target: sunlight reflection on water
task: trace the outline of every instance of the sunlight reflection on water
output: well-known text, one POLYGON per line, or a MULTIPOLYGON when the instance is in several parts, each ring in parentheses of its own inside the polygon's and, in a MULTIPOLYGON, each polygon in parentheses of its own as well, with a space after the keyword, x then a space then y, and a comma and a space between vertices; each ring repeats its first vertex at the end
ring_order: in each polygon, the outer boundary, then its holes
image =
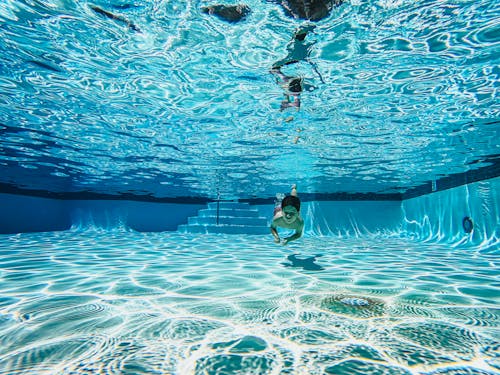
POLYGON ((0 263, 0 374, 56 373, 61 374, 122 373, 127 374, 381 374, 443 373, 470 374, 493 374, 500 370, 498 328, 500 320, 498 274, 493 267, 495 254, 481 254, 479 249, 458 249, 451 251, 444 245, 418 243, 404 238, 375 236, 363 238, 304 238, 289 247, 277 246, 268 237, 212 235, 197 236, 174 233, 115 233, 69 231, 60 233, 26 234, 0 237, 2 256, 0 263), (322 253, 315 261, 321 268, 314 270, 285 266, 283 262, 292 253, 303 259, 322 253))

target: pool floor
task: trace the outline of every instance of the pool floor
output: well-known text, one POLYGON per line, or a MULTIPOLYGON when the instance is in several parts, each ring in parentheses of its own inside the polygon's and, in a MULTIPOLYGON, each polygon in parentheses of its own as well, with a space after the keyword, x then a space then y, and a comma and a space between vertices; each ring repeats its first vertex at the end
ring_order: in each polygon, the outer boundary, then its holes
POLYGON ((55 233, 0 235, 0 374, 361 374, 500 374, 500 285, 498 249, 456 248, 442 244, 425 243, 398 236, 380 235, 357 238, 305 237, 287 246, 274 245, 271 236, 191 235, 175 233, 140 233, 132 232, 69 231, 55 233))

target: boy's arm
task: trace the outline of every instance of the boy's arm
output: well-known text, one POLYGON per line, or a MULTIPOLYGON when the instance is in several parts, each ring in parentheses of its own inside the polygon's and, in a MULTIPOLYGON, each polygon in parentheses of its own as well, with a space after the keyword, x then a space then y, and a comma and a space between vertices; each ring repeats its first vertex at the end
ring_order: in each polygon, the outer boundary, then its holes
POLYGON ((285 245, 292 241, 293 241, 301 237, 302 235, 302 230, 297 230, 293 235, 288 237, 283 240, 283 244, 285 245))
POLYGON ((283 240, 283 245, 285 245, 292 241, 293 241, 301 237, 303 233, 304 223, 303 225, 303 221, 298 229, 297 227, 297 229, 293 235, 288 237, 283 240))
POLYGON ((278 243, 280 242, 280 238, 277 231, 273 220, 273 224, 272 222, 270 229, 276 243, 278 243))

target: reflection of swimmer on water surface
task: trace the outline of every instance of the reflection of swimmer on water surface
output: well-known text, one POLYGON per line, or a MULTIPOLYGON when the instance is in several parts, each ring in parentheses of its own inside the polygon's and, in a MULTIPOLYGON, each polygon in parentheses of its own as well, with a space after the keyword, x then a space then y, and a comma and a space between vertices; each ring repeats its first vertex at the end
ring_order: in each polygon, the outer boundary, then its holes
POLYGON ((320 78, 323 81, 314 64, 309 59, 310 49, 314 42, 307 42, 305 41, 307 34, 316 27, 313 25, 308 25, 300 28, 296 31, 292 40, 287 47, 288 54, 285 58, 273 64, 270 72, 277 77, 279 83, 283 88, 285 97, 281 104, 280 110, 283 110, 290 107, 300 108, 300 95, 304 89, 311 89, 314 87, 310 85, 304 85, 303 77, 289 76, 283 73, 281 69, 285 66, 305 61, 309 62, 320 78))
MULTIPOLYGON (((305 85, 302 77, 292 76, 288 75, 282 71, 283 67, 303 61, 308 62, 319 77, 320 81, 325 83, 315 64, 309 58, 311 47, 316 43, 305 40, 309 32, 314 30, 315 26, 309 23, 299 28, 294 34, 293 38, 287 46, 287 54, 285 58, 274 63, 270 70, 273 75, 277 78, 279 84, 283 87, 285 97, 281 104, 281 110, 291 107, 300 108, 300 95, 304 89, 309 90, 315 87, 311 85, 305 85)), ((344 0, 267 0, 281 5, 286 14, 292 18, 306 20, 314 22, 322 20, 329 16, 334 7, 340 6, 344 0)), ((236 23, 244 19, 251 13, 251 9, 245 4, 228 5, 224 4, 215 4, 201 8, 202 12, 207 14, 216 16, 220 19, 229 23, 236 23)))
POLYGON ((313 25, 306 25, 308 26, 301 27, 296 31, 292 39, 287 46, 288 55, 285 58, 273 64, 272 69, 281 69, 283 66, 292 64, 297 63, 303 60, 308 60, 310 49, 316 42, 306 42, 305 39, 308 33, 314 30, 315 26, 313 25))
POLYGON ((303 90, 303 79, 300 77, 287 76, 282 73, 279 69, 272 69, 271 72, 278 78, 278 82, 284 90, 284 99, 281 104, 280 109, 283 110, 290 107, 296 107, 298 110, 300 107, 300 95, 303 90))
MULTIPOLYGON (((318 76, 321 82, 325 83, 315 64, 309 59, 311 47, 316 43, 305 40, 309 33, 315 29, 315 25, 308 24, 299 28, 295 33, 292 39, 287 46, 287 56, 283 59, 273 64, 271 71, 278 79, 279 84, 285 89, 285 98, 281 104, 281 110, 291 107, 300 108, 300 95, 302 91, 312 89, 315 87, 304 85, 303 77, 288 76, 282 72, 282 67, 304 61, 308 62, 318 76)), ((333 8, 341 5, 344 0, 274 0, 280 4, 288 15, 294 18, 312 21, 319 21, 329 16, 333 8)))

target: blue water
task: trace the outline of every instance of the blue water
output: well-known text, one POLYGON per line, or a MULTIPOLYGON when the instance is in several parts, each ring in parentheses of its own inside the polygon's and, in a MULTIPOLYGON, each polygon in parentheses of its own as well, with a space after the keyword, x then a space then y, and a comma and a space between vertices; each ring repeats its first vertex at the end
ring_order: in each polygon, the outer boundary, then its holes
POLYGON ((142 233, 123 231, 72 230, 58 233, 0 235, 0 374, 308 374, 500 374, 500 296, 498 248, 485 249, 421 242, 396 235, 369 235, 360 238, 306 237, 287 247, 275 245, 267 236, 185 235, 177 233, 142 233), (292 268, 287 257, 293 254, 300 260, 315 257, 313 261, 321 269, 305 270, 298 261, 292 268))
POLYGON ((305 39, 310 46, 307 58, 282 69, 284 74, 301 76, 309 89, 302 92, 300 112, 293 108, 279 111, 284 92, 269 69, 288 54, 287 49, 295 31, 309 22, 289 17, 278 3, 262 0, 246 0, 252 12, 240 23, 230 24, 199 10, 207 2, 158 0, 136 1, 3 0, 0 6, 0 183, 22 189, 65 193, 84 192, 162 197, 216 197, 218 192, 225 198, 273 197, 277 191, 287 191, 291 183, 297 183, 302 193, 400 193, 445 176, 464 173, 498 163, 499 74, 500 8, 496 0, 469 1, 395 0, 347 1, 332 10, 329 16, 313 24, 317 26, 305 39), (97 6, 120 17, 114 20, 92 10, 97 6))
MULTIPOLYGON (((0 191, 69 199, 123 196, 130 199, 174 201, 254 198, 268 200, 297 183, 301 197, 352 196, 368 193, 397 203, 409 191, 444 189, 464 184, 457 196, 408 204, 407 231, 382 229, 395 226, 382 209, 371 213, 376 231, 358 225, 359 206, 306 217, 308 225, 318 219, 318 233, 339 227, 338 236, 307 236, 285 247, 275 245, 269 236, 140 233, 128 230, 127 211, 108 219, 120 228, 103 232, 94 226, 70 223, 70 205, 54 201, 9 210, 15 229, 29 214, 62 228, 73 226, 69 231, 0 235, 0 374, 196 374, 308 374, 418 374, 487 375, 500 373, 500 297, 497 196, 486 183, 469 196, 467 183, 498 176, 500 20, 498 1, 383 0, 347 1, 335 8, 307 36, 308 48, 298 63, 283 66, 282 74, 302 78, 306 89, 300 94, 301 106, 280 109, 286 92, 270 68, 287 56, 295 30, 312 23, 290 17, 276 1, 248 0, 251 12, 243 22, 230 24, 200 11, 205 1, 135 1, 5 0, 0 3, 0 191), (470 237, 461 226, 463 216, 470 216, 476 225, 470 237), (61 216, 50 221, 43 216, 47 207, 61 216)), ((138 206, 143 221, 161 219, 160 209, 150 216, 138 206)))

